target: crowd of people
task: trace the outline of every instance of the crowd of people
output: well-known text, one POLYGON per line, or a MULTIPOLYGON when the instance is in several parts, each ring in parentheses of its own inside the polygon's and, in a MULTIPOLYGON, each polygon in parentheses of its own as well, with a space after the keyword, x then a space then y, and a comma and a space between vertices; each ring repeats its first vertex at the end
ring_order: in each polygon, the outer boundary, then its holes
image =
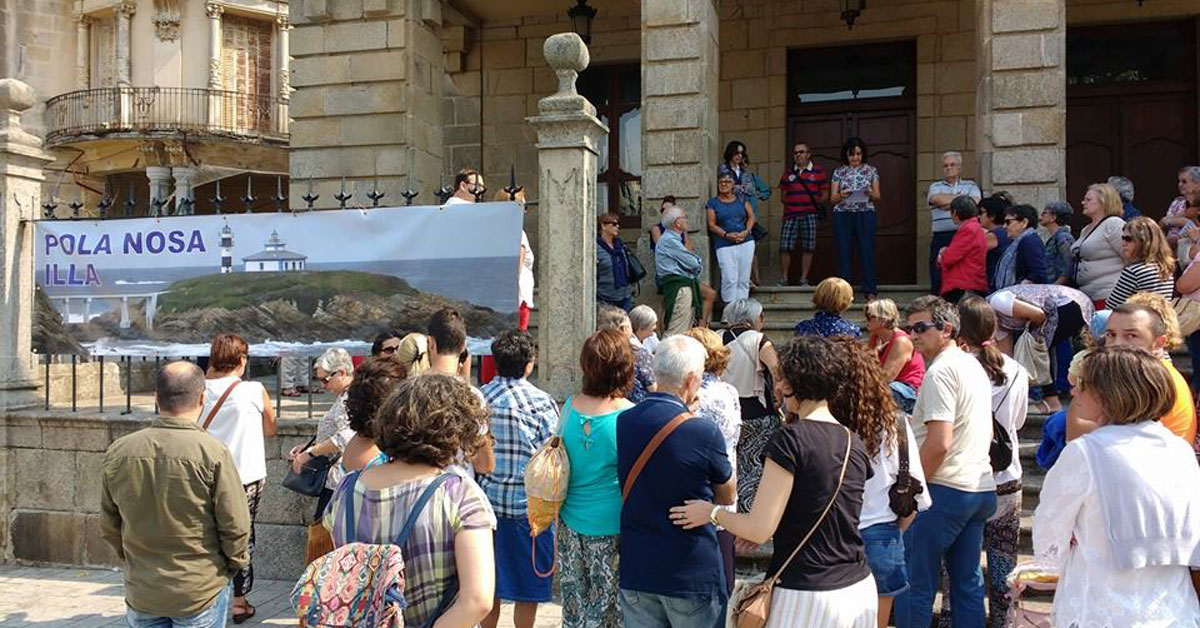
MULTIPOLYGON (((997 193, 980 200, 977 187, 959 179, 961 156, 946 155, 946 179, 929 192, 930 207, 954 229, 937 229, 938 292, 899 306, 888 298, 868 298, 865 331, 845 316, 855 297, 845 278, 826 278, 813 291, 817 315, 796 325, 796 337, 778 346, 764 334, 763 306, 748 295, 755 242, 755 204, 733 192, 746 176, 744 145, 728 150, 707 225, 739 272, 706 292, 682 208, 665 202, 655 240, 655 276, 665 298, 662 314, 619 293, 598 308, 596 330, 579 349, 580 388, 561 403, 533 383, 537 345, 524 329, 505 330, 491 344, 496 377, 473 387, 464 318, 449 307, 433 314, 423 334, 382 333, 360 364, 343 349, 329 349, 315 361, 311 379, 335 398, 310 442, 287 453, 297 475, 320 459, 329 466, 308 530, 308 559, 357 543, 398 546, 403 556, 403 623, 440 628, 496 627, 501 600, 513 601, 516 628, 532 628, 557 576, 565 628, 708 628, 724 624, 735 592, 734 556, 772 539, 770 626, 927 628, 935 619, 954 628, 1007 627, 1019 541, 1023 491, 1019 433, 1031 408, 1052 411, 1037 458, 1048 470, 1032 526, 1035 555, 1058 579, 1052 622, 1061 626, 1192 626, 1200 624, 1200 607, 1189 570, 1200 569, 1200 472, 1196 457, 1196 408, 1188 384, 1171 362, 1169 351, 1183 340, 1174 289, 1200 291, 1200 272, 1188 266, 1175 284, 1177 247, 1200 235, 1193 208, 1200 205, 1200 167, 1181 171, 1183 202, 1160 223, 1141 216, 1125 222, 1121 193, 1107 182, 1090 187, 1082 206, 1091 223, 1070 243, 1069 205, 1055 202, 1040 214, 997 193), (570 469, 555 525, 534 529, 525 471, 548 442, 562 447, 570 469), (707 327, 716 296, 724 302, 719 333, 707 327)), ((149 428, 117 440, 104 457, 101 513, 104 533, 124 562, 129 625, 219 626, 252 618, 254 519, 266 477, 266 440, 277 428, 266 389, 246 377, 247 343, 225 333, 213 338, 207 374, 190 362, 169 362, 157 375, 160 415, 149 428)), ((828 197, 867 215, 880 190, 861 143, 847 142, 845 172, 835 173, 828 197)), ((837 217, 847 247, 872 240, 873 215, 837 217)), ((624 253, 612 223, 600 218, 610 249, 624 253)), ((813 172, 798 148, 794 183, 813 172)))

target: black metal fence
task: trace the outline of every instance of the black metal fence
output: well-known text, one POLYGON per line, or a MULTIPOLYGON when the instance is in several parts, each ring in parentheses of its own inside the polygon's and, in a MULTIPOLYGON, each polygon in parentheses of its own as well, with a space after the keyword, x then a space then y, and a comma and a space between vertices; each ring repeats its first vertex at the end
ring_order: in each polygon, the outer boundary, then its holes
POLYGON ((77 137, 127 132, 175 132, 268 138, 287 141, 287 103, 273 96, 199 88, 151 87, 111 87, 70 92, 49 99, 46 104, 47 145, 57 145, 77 137))

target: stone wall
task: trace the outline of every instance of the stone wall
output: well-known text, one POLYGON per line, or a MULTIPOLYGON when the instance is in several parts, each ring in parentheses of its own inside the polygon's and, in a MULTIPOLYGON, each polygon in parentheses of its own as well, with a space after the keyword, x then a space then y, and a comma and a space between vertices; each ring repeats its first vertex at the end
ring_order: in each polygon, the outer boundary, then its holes
MULTIPOLYGON (((917 277, 927 281, 927 260, 930 229, 924 194, 929 183, 941 178, 940 154, 953 149, 964 154, 964 176, 975 179, 979 174, 975 151, 975 119, 976 59, 974 3, 955 0, 912 2, 901 0, 873 0, 851 30, 847 28, 833 4, 781 0, 739 4, 736 11, 722 13, 720 36, 720 150, 729 140, 740 139, 756 159, 756 172, 774 187, 778 181, 790 152, 787 122, 787 49, 915 40, 917 49, 917 122, 916 151, 918 244, 917 277)), ((763 268, 775 268, 778 263, 777 240, 782 218, 782 205, 776 188, 763 216, 772 234, 772 245, 758 255, 763 268)))
POLYGON ((44 99, 74 89, 75 71, 74 62, 76 35, 76 23, 73 17, 73 8, 77 3, 72 0, 0 0, 0 48, 4 57, 0 72, 0 77, 18 78, 32 86, 40 97, 35 106, 22 115, 22 127, 29 132, 40 136, 43 130, 44 99))
MULTIPOLYGON (((150 415, 72 415, 61 413, 22 412, 0 415, 0 559, 32 563, 111 567, 118 566, 115 554, 100 533, 101 466, 105 449, 116 439, 148 426, 150 415)), ((278 436, 266 439, 268 477, 256 523, 255 572, 261 579, 295 579, 303 568, 305 541, 305 522, 312 514, 316 500, 299 496, 278 484, 286 473, 287 461, 283 457, 292 447, 306 442, 316 428, 315 421, 289 421, 280 423, 278 436)))

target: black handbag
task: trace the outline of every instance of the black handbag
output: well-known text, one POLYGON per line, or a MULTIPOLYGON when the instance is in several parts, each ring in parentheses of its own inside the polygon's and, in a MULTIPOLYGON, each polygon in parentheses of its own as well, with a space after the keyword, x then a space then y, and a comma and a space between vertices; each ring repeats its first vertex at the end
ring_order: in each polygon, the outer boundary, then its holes
POLYGON ((623 254, 625 258, 628 276, 630 283, 638 283, 648 275, 648 273, 641 261, 633 250, 626 244, 622 241, 623 254))
POLYGON ((917 496, 925 491, 922 484, 911 476, 909 469, 908 445, 906 420, 903 413, 896 412, 898 427, 897 434, 897 444, 899 455, 899 467, 896 480, 889 489, 888 494, 890 508, 901 518, 908 517, 917 510, 917 496))
MULTIPOLYGON (((322 456, 312 456, 303 466, 298 474, 289 466, 287 473, 282 481, 282 486, 302 495, 313 497, 318 497, 324 488, 329 470, 333 463, 333 459, 322 456)), ((302 450, 311 447, 315 440, 315 435, 302 450)))
POLYGON ((1006 429, 996 418, 996 410, 1003 404, 1012 388, 1014 382, 1010 382, 1007 390, 999 403, 992 411, 993 433, 989 450, 990 462, 994 473, 1002 472, 1011 465, 1013 460, 1013 443, 1006 429))

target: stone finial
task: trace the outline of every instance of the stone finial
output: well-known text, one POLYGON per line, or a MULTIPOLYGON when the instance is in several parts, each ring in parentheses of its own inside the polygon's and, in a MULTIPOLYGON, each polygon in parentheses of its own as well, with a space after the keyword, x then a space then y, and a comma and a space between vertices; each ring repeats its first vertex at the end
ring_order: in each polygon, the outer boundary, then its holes
POLYGON ((23 112, 33 107, 36 102, 36 92, 31 86, 14 78, 2 78, 0 82, 0 143, 16 144, 34 148, 41 148, 41 140, 35 136, 22 129, 20 119, 23 112))
POLYGON ((543 53, 547 62, 557 75, 559 82, 558 91, 553 95, 539 101, 539 111, 544 114, 582 111, 594 116, 595 108, 576 92, 576 82, 579 73, 588 67, 590 60, 588 48, 576 33, 558 33, 547 38, 543 47, 543 53))

